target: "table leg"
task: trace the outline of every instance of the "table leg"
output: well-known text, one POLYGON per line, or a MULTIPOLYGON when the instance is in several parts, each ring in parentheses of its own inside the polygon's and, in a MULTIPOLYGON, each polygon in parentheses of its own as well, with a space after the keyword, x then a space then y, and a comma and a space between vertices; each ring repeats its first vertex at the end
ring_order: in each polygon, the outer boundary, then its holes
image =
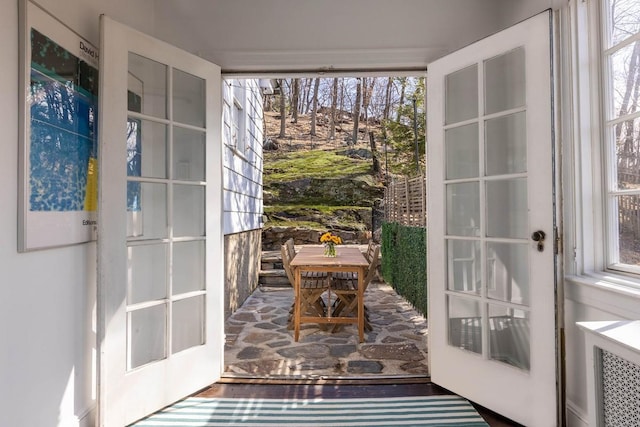
POLYGON ((364 280, 364 275, 365 273, 364 268, 361 268, 358 274, 358 289, 357 293, 358 307, 358 325, 359 341, 360 343, 364 342, 364 280))
POLYGON ((300 290, 301 286, 301 268, 296 268, 294 274, 295 278, 294 279, 294 339, 296 343, 299 339, 301 310, 301 294, 300 290))

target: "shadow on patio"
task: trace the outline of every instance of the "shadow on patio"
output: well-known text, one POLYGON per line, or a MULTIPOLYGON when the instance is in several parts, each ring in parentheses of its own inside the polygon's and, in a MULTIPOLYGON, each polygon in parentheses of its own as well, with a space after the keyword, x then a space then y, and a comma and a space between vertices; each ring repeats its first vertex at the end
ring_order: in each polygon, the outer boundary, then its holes
POLYGON ((365 300, 373 330, 365 333, 365 342, 358 344, 356 324, 341 325, 334 331, 321 329, 318 324, 302 324, 299 343, 293 341, 293 330, 287 328, 289 312, 293 299, 293 288, 259 287, 225 323, 226 342, 225 351, 225 377, 242 378, 345 378, 350 379, 396 377, 428 377, 427 354, 427 320, 385 282, 372 281, 366 291, 365 300))

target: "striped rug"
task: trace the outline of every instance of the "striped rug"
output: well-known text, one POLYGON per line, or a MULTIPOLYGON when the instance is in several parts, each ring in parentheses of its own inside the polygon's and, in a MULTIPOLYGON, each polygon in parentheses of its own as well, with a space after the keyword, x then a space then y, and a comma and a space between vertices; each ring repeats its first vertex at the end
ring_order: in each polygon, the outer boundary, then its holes
POLYGON ((488 426, 468 401, 457 396, 442 396, 396 397, 383 398, 321 399, 211 398, 189 398, 178 403, 132 425, 136 427, 157 426, 180 427, 208 427, 231 426, 262 427, 266 426, 281 427, 303 426, 308 427, 341 427, 358 426, 362 427, 397 426, 488 426))

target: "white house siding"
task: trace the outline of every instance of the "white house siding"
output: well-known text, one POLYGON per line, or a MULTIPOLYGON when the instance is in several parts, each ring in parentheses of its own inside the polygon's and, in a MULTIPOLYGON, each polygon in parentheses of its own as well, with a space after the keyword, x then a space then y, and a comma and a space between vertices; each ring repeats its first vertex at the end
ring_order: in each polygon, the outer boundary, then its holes
POLYGON ((262 181, 263 107, 261 91, 258 80, 230 80, 223 80, 223 112, 224 116, 223 133, 224 153, 223 157, 224 171, 224 234, 227 235, 260 228, 262 216, 262 181), (245 149, 241 152, 235 148, 231 139, 232 127, 232 112, 234 91, 237 96, 244 96, 245 119, 244 136, 246 138, 245 149))
POLYGON ((262 95, 258 80, 251 79, 235 80, 226 78, 223 82, 223 138, 224 149, 223 160, 224 170, 223 183, 224 187, 223 196, 224 200, 223 221, 225 252, 225 318, 234 312, 254 290, 258 284, 261 247, 262 191, 262 182, 263 106, 262 95), (244 126, 240 126, 241 136, 244 140, 242 149, 237 149, 232 138, 233 123, 234 95, 243 106, 244 126))

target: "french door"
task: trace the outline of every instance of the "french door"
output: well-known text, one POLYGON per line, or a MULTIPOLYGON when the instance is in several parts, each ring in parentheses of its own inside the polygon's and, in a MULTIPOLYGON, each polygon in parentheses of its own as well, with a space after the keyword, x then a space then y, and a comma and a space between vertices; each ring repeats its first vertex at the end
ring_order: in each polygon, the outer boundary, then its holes
POLYGON ((223 273, 221 124, 221 78, 218 66, 101 16, 99 136, 98 326, 98 426, 124 426, 216 381, 222 372, 223 354, 223 273))
POLYGON ((428 66, 428 137, 427 141, 428 183, 428 229, 429 350, 432 381, 444 387, 527 426, 551 426, 557 424, 556 311, 554 191, 552 94, 551 11, 547 11, 451 54, 428 66))

